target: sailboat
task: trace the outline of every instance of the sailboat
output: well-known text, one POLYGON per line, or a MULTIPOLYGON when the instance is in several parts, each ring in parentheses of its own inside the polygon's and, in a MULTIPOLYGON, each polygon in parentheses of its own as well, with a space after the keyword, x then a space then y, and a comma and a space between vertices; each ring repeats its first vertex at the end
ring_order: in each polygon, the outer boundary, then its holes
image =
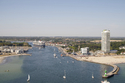
POLYGON ((66 79, 66 73, 64 69, 64 74, 63 78, 66 79))
POLYGON ((92 78, 94 78, 93 74, 92 73, 92 78))
POLYGON ((28 77, 27 81, 30 81, 30 75, 28 73, 28 77))
MULTIPOLYGON (((56 53, 52 54, 55 56, 53 57, 56 57, 56 53)), ((55 48, 54 51, 55 53, 55 48)))
POLYGON ((54 54, 53 54, 55 58, 56 56, 55 52, 54 54))

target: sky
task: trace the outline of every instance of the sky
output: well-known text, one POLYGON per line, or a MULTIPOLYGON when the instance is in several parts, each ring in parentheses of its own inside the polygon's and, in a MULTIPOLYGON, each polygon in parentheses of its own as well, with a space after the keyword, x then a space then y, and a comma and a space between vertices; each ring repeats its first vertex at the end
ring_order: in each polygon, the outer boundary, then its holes
POLYGON ((90 37, 100 37, 103 30, 106 29, 110 30, 111 36, 112 37, 125 37, 125 0, 0 0, 0 36, 71 36, 90 37))

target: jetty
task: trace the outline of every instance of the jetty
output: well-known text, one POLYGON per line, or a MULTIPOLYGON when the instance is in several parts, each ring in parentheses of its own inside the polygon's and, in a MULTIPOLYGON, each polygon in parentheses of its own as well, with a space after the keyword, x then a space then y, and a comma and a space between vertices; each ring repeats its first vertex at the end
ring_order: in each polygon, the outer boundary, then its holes
POLYGON ((114 69, 110 72, 105 75, 102 75, 103 78, 108 78, 114 76, 114 74, 117 74, 119 70, 119 67, 115 65, 109 64, 105 64, 108 65, 109 65, 113 67, 114 69))

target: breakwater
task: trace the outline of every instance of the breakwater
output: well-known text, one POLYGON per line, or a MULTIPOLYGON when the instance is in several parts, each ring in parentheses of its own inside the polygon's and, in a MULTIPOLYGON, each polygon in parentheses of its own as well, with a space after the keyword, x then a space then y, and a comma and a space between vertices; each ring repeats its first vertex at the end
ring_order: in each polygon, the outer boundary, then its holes
POLYGON ((111 64, 107 64, 105 65, 109 65, 113 67, 114 69, 110 72, 105 75, 107 76, 103 75, 101 76, 104 78, 108 78, 112 76, 114 76, 114 74, 117 74, 119 70, 119 67, 115 65, 111 64))

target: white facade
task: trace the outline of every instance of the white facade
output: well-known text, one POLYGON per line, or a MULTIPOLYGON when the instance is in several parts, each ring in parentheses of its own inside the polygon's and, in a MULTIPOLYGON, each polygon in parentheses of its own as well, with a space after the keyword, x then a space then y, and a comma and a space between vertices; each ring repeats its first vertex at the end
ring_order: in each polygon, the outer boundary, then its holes
POLYGON ((84 47, 86 48, 81 48, 81 51, 83 55, 88 55, 89 53, 89 47, 84 47))
POLYGON ((125 49, 125 46, 120 46, 119 49, 125 49))
POLYGON ((108 30, 103 30, 102 33, 101 46, 101 50, 107 53, 110 52, 110 31, 108 30))

